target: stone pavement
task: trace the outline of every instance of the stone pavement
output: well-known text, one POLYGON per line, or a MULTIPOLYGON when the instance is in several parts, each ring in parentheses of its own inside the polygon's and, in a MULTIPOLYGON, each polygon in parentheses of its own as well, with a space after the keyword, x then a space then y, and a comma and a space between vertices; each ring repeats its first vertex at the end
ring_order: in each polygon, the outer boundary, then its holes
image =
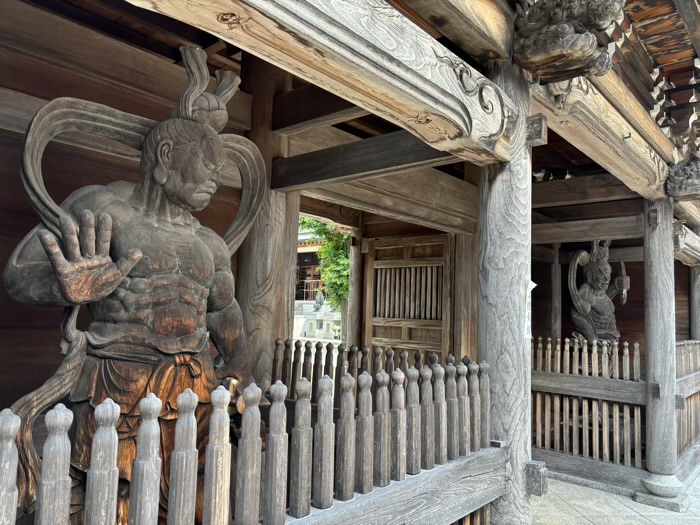
POLYGON ((609 493, 552 479, 548 479, 549 493, 543 497, 532 496, 534 525, 700 525, 700 475, 688 489, 689 510, 684 513, 677 513, 637 503, 629 497, 609 493))

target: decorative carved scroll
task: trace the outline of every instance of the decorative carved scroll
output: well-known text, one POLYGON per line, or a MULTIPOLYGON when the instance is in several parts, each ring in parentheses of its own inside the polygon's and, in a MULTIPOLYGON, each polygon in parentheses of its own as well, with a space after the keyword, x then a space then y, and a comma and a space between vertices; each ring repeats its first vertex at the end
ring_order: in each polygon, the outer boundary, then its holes
POLYGON ((700 198, 700 158, 693 154, 692 157, 684 161, 673 166, 669 170, 669 174, 666 180, 666 192, 677 201, 691 200, 700 198))
POLYGON ((595 30, 603 31, 616 20, 622 20, 624 0, 522 0, 517 6, 516 31, 514 42, 514 61, 519 65, 538 77, 541 83, 557 82, 583 75, 603 75, 611 69, 612 62, 606 49, 598 45, 595 30))

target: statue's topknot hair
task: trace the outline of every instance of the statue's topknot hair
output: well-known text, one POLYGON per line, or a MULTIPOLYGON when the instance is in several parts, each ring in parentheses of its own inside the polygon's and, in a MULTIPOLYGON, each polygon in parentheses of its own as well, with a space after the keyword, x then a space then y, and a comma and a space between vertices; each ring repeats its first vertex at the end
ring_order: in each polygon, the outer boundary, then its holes
POLYGON ((233 72, 220 70, 216 71, 217 85, 214 94, 206 92, 210 79, 210 75, 206 62, 207 55, 202 49, 185 46, 180 47, 189 82, 187 88, 173 112, 173 118, 178 118, 195 121, 209 126, 217 132, 222 131, 228 120, 226 104, 234 94, 240 84, 240 78, 233 72))

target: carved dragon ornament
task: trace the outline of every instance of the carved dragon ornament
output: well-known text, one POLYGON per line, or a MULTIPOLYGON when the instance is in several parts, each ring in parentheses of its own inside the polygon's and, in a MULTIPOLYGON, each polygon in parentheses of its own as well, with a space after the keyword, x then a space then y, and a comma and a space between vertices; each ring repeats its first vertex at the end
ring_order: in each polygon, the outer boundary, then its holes
POLYGON ((624 0, 521 0, 517 8, 513 59, 520 66, 529 71, 543 84, 565 80, 584 75, 603 75, 611 69, 612 62, 605 48, 598 45, 595 31, 603 31, 614 21, 622 19, 624 0))

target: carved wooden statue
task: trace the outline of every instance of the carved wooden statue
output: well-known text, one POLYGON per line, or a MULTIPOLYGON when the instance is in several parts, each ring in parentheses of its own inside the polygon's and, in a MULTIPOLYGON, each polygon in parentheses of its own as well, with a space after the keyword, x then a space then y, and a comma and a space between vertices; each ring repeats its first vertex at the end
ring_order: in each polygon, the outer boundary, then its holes
POLYGON ((181 48, 190 83, 170 119, 159 124, 100 105, 73 99, 56 99, 38 112, 28 130, 23 153, 23 181, 33 205, 44 223, 30 232, 13 253, 4 274, 6 290, 17 302, 67 307, 62 346, 66 358, 57 373, 40 388, 16 403, 13 408, 23 419, 19 443, 22 463, 20 505, 25 511, 32 507, 39 465, 31 440, 31 425, 35 415, 66 394, 74 404, 72 469, 75 474, 73 501, 74 521, 81 522, 81 488, 89 463, 90 445, 95 428, 94 408, 109 397, 118 405, 120 498, 118 523, 127 523, 128 490, 139 422, 138 400, 153 392, 163 401, 160 422, 164 456, 160 499, 163 516, 167 511, 169 469, 168 452, 173 449, 174 429, 178 415, 177 396, 189 387, 198 395, 199 449, 203 461, 211 393, 221 377, 234 377, 242 387, 249 382, 256 351, 247 347, 240 308, 235 298, 230 256, 246 235, 259 208, 265 189, 263 159, 253 143, 236 135, 218 135, 228 120, 226 105, 241 80, 231 72, 217 72, 218 85, 214 94, 205 91, 211 79, 202 49, 181 48), (42 182, 40 165, 44 147, 55 134, 73 129, 99 134, 141 149, 141 180, 136 184, 124 182, 79 188, 59 208, 49 197, 42 182), (223 169, 239 169, 243 185, 242 205, 224 239, 197 221, 190 213, 206 208, 220 184, 223 169), (84 334, 75 327, 78 306, 87 304, 92 321, 84 334), (219 351, 216 369, 210 349, 219 351))
POLYGON ((513 58, 518 65, 528 70, 543 83, 555 82, 572 78, 582 75, 603 75, 611 69, 612 62, 605 48, 598 45, 595 30, 603 31, 614 21, 622 18, 623 14, 624 0, 521 0, 517 8, 516 29, 513 58))
POLYGON ((625 274, 624 262, 622 265, 622 274, 611 283, 611 267, 608 261, 610 241, 593 241, 590 254, 583 250, 577 252, 572 260, 569 271, 569 288, 574 306, 572 310, 572 322, 575 329, 574 336, 589 341, 616 340, 621 336, 616 326, 615 309, 612 299, 620 292, 621 302, 625 304, 628 291, 630 287, 630 279, 625 274), (584 282, 579 288, 577 284, 577 271, 579 265, 583 266, 584 282))

